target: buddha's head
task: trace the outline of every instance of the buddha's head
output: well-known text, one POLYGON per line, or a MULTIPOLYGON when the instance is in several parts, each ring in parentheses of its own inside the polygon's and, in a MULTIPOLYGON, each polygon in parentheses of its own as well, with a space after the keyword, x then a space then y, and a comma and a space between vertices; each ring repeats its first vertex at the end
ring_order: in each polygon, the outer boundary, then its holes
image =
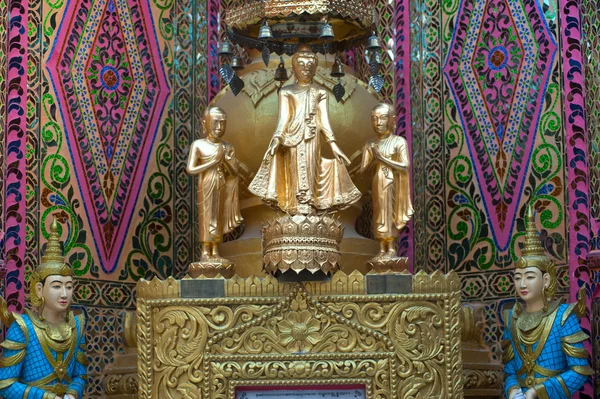
POLYGON ((292 69, 296 80, 300 83, 310 83, 315 75, 317 69, 318 59, 316 55, 308 45, 301 45, 296 53, 292 57, 292 69))
POLYGON ((521 258, 515 263, 514 282, 516 293, 526 304, 539 303, 542 301, 545 303, 549 302, 555 295, 557 286, 556 268, 553 262, 546 254, 536 231, 533 209, 530 205, 527 214, 525 242, 521 258))
POLYGON ((372 109, 371 117, 372 127, 375 132, 379 137, 389 135, 394 131, 396 122, 395 112, 394 108, 390 105, 385 103, 380 103, 372 109))
POLYGON ((31 282, 31 304, 38 307, 40 318, 44 319, 44 313, 49 312, 57 314, 64 314, 68 317, 68 311, 72 300, 74 283, 72 270, 66 263, 61 248, 58 231, 58 224, 55 217, 51 224, 48 242, 40 263, 33 274, 31 282))
POLYGON ((225 112, 221 108, 217 107, 211 107, 206 109, 203 115, 202 123, 205 133, 209 139, 220 139, 224 135, 226 128, 227 116, 225 112))

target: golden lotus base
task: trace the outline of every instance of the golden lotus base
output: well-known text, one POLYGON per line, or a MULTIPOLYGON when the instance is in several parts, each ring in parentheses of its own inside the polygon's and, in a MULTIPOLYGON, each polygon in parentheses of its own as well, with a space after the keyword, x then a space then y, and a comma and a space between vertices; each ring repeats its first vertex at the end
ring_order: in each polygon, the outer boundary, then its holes
POLYGON ((212 257, 202 261, 191 263, 188 268, 188 275, 193 278, 203 276, 207 278, 213 278, 219 276, 229 278, 233 276, 235 271, 235 264, 227 259, 219 257, 212 257))
POLYGON ((343 236, 344 229, 338 219, 329 215, 318 215, 312 214, 306 215, 298 214, 293 216, 286 215, 268 222, 262 229, 263 245, 263 266, 266 273, 273 275, 289 272, 298 274, 307 272, 311 274, 321 272, 328 277, 340 269, 339 262, 341 256, 339 249, 343 236))
POLYGON ((376 256, 368 261, 367 265, 371 271, 377 273, 398 272, 407 271, 409 266, 409 261, 408 257, 398 257, 380 256, 376 256))

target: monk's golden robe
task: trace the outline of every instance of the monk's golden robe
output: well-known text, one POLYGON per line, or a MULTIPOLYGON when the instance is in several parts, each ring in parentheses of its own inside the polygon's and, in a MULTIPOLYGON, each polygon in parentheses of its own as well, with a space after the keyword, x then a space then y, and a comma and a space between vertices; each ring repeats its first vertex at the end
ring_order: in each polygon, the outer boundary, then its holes
MULTIPOLYGON (((206 164, 213 161, 216 157, 220 146, 224 146, 225 155, 223 161, 199 174, 197 182, 197 195, 199 226, 199 241, 221 243, 223 234, 228 233, 240 225, 242 219, 239 207, 239 177, 228 172, 225 162, 235 159, 234 148, 230 143, 225 142, 213 143, 207 140, 203 140, 202 144, 194 155, 199 164, 206 164)), ((235 162, 231 162, 229 167, 236 168, 235 162)))
POLYGON ((352 182, 344 164, 334 159, 321 158, 321 137, 329 143, 335 140, 329 121, 327 108, 328 100, 328 92, 314 84, 304 85, 294 84, 282 88, 279 94, 279 111, 278 124, 273 138, 280 138, 280 145, 274 156, 267 154, 249 188, 252 193, 262 198, 265 202, 290 214, 308 214, 313 207, 316 211, 342 209, 357 201, 362 195, 352 182))
POLYGON ((413 209, 410 197, 410 184, 408 147, 406 140, 402 137, 391 134, 381 140, 373 139, 367 143, 363 151, 362 168, 366 169, 371 162, 375 162, 375 174, 372 182, 374 222, 375 239, 391 239, 398 236, 398 232, 408 223, 413 213, 413 209), (395 169, 375 158, 373 154, 373 146, 377 147, 382 155, 386 158, 401 164, 407 169, 395 169))

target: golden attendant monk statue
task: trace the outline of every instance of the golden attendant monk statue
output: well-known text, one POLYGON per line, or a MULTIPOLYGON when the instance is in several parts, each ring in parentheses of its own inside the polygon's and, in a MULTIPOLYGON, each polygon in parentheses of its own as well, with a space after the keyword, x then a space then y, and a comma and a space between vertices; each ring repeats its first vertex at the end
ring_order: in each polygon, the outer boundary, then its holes
POLYGON ((242 220, 239 205, 239 182, 238 165, 233 146, 221 139, 226 129, 226 113, 218 107, 211 107, 205 111, 202 122, 207 138, 194 141, 190 150, 187 167, 187 172, 192 175, 197 175, 197 196, 199 227, 199 237, 202 247, 201 261, 191 265, 189 273, 194 277, 200 274, 210 277, 219 273, 226 277, 230 277, 233 273, 234 265, 226 259, 220 257, 218 253, 218 245, 222 240, 223 235, 231 231, 241 224, 242 220))
POLYGON ((371 140, 364 146, 361 170, 364 174, 370 167, 374 168, 374 176, 372 186, 374 236, 380 244, 380 253, 369 262, 373 268, 378 269, 388 267, 394 269, 388 261, 397 258, 396 244, 400 230, 407 224, 413 213, 411 201, 408 146, 405 139, 394 134, 396 118, 392 106, 383 103, 374 107, 372 111, 372 125, 377 137, 371 140))
POLYGON ((279 94, 279 107, 278 124, 259 170, 249 187, 251 192, 261 198, 268 204, 291 215, 342 209, 357 201, 361 194, 351 181, 345 165, 351 163, 346 156, 337 145, 328 117, 328 91, 312 82, 317 66, 317 57, 308 46, 301 46, 292 58, 292 67, 296 82, 282 88, 279 94), (321 158, 321 142, 322 138, 330 145, 335 159, 321 158))

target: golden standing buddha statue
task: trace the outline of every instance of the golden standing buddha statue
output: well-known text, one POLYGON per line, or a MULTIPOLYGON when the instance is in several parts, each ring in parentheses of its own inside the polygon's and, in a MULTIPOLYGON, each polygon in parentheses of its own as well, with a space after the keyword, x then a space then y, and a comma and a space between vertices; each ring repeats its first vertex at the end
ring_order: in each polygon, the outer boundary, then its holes
POLYGON ((239 205, 239 180, 238 165, 233 145, 220 139, 225 134, 227 116, 223 110, 217 107, 211 107, 206 110, 202 120, 202 124, 207 137, 194 141, 190 150, 187 167, 187 173, 197 176, 197 195, 199 230, 199 237, 202 247, 201 261, 190 264, 189 273, 193 277, 203 274, 208 277, 214 277, 217 273, 229 278, 233 275, 234 264, 218 255, 218 245, 222 240, 223 235, 230 232, 241 224, 242 220, 239 205))
POLYGON ((317 55, 307 46, 301 46, 292 58, 292 69, 296 80, 294 84, 283 87, 279 93, 279 110, 277 127, 258 172, 249 186, 250 192, 263 199, 266 203, 291 215, 300 214, 306 215, 314 211, 330 211, 344 208, 357 201, 362 195, 350 179, 345 164, 351 163, 338 146, 329 121, 328 110, 328 91, 312 82, 317 66, 317 55), (331 147, 335 159, 326 159, 321 157, 321 139, 325 140, 331 147))
POLYGON ((0 305, 0 313, 3 323, 10 326, 5 340, 1 345, 4 349, 3 356, 0 360, 0 396, 5 398, 66 399, 81 399, 86 381, 86 368, 88 361, 84 353, 86 347, 84 335, 85 319, 83 314, 75 316, 69 309, 73 293, 73 271, 65 262, 60 246, 57 222, 54 218, 50 228, 50 236, 41 263, 32 275, 31 284, 31 304, 38 309, 37 314, 28 310, 22 315, 6 312, 6 302, 1 298, 0 305))
POLYGON ((368 263, 372 268, 379 271, 395 270, 406 265, 406 258, 397 258, 396 243, 400 230, 405 227, 413 214, 413 209, 411 201, 408 145, 405 139, 394 134, 396 120, 394 110, 390 105, 383 103, 374 107, 372 111, 372 126, 377 137, 371 140, 364 146, 361 167, 361 172, 365 172, 372 167, 375 171, 372 186, 373 214, 373 226, 375 239, 380 243, 380 253, 368 263))

